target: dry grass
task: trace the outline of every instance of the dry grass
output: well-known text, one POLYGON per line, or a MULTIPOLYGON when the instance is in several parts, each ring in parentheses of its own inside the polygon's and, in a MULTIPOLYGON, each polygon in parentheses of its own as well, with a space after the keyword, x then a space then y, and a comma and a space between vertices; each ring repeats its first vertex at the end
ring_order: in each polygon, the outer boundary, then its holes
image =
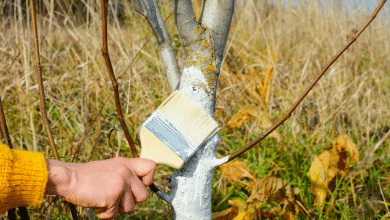
MULTIPOLYGON (((304 5, 284 10, 279 1, 273 6, 262 1, 248 0, 248 5, 238 3, 226 50, 226 58, 222 68, 217 95, 218 122, 222 127, 243 105, 252 104, 262 106, 260 97, 249 92, 263 78, 272 55, 276 54, 268 113, 273 121, 279 119, 288 109, 325 65, 347 42, 354 29, 360 29, 371 14, 354 12, 349 15, 334 11, 323 13, 315 1, 309 1, 304 5)), ((39 17, 40 49, 49 118, 60 156, 67 162, 80 144, 77 162, 105 159, 117 156, 118 146, 115 131, 111 132, 117 122, 111 83, 101 53, 101 25, 99 7, 93 0, 85 22, 81 23, 75 16, 56 13, 49 10, 47 15, 39 17), (94 120, 102 107, 98 120, 94 120)), ((387 12, 383 10, 352 47, 344 53, 313 89, 305 100, 279 130, 283 136, 291 138, 283 140, 285 145, 305 143, 306 163, 310 164, 311 156, 316 153, 340 133, 348 133, 357 143, 364 159, 379 140, 374 136, 390 124, 390 76, 390 46, 388 42, 390 35, 390 26, 385 21, 387 12)), ((125 20, 110 19, 108 38, 109 50, 114 69, 120 83, 122 107, 129 127, 132 133, 157 107, 170 92, 151 29, 143 18, 130 10, 130 5, 125 5, 125 20)), ((46 157, 52 156, 39 113, 38 91, 33 52, 33 38, 31 24, 25 22, 22 16, 16 15, 8 19, 3 17, 0 26, 0 87, 12 140, 17 148, 44 152, 46 157)), ((252 120, 233 132, 224 132, 217 156, 227 155, 248 141, 254 135, 259 135, 258 122, 252 120)), ((134 215, 149 218, 156 216, 169 216, 169 207, 153 197, 151 200, 138 208, 134 215)), ((166 23, 180 66, 182 50, 172 15, 166 23)), ((389 140, 381 145, 382 161, 388 161, 379 170, 388 174, 390 155, 389 140)), ((172 170, 163 166, 156 174, 155 182, 163 188, 172 170)), ((173 12, 169 1, 159 1, 165 18, 173 12)), ((131 156, 130 151, 123 139, 118 156, 131 156)), ((260 147, 251 152, 261 152, 260 147)), ((226 196, 220 193, 218 198, 226 196)), ((29 10, 24 14, 29 17, 29 10)))

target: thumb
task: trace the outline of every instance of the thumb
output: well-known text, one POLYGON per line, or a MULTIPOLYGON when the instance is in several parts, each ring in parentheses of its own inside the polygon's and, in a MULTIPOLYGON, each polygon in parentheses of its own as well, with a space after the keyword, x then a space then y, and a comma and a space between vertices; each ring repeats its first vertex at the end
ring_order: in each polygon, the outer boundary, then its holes
POLYGON ((152 160, 144 158, 133 158, 135 159, 131 159, 131 166, 136 175, 141 178, 142 182, 147 186, 151 185, 151 184, 153 181, 154 176, 157 164, 152 160))

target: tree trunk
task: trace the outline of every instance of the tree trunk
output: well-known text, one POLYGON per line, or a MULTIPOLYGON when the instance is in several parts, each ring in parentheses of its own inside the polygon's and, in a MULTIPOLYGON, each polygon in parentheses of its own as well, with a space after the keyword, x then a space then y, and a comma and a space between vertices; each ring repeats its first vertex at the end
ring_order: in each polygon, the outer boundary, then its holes
MULTIPOLYGON (((156 1, 152 0, 132 0, 133 9, 145 16, 156 36, 171 91, 178 89, 184 92, 201 106, 210 116, 214 117, 217 85, 223 58, 225 47, 229 32, 234 9, 235 0, 204 0, 204 5, 199 20, 196 20, 191 0, 172 0, 176 23, 185 52, 183 56, 183 66, 181 71, 178 70, 175 57, 156 1)), ((156 192, 158 196, 172 205, 174 219, 211 219, 211 197, 212 181, 215 167, 226 162, 228 157, 218 160, 215 156, 217 147, 220 141, 219 134, 216 134, 203 145, 197 151, 184 165, 181 169, 175 170, 168 183, 172 193, 168 195, 160 191, 156 192)))

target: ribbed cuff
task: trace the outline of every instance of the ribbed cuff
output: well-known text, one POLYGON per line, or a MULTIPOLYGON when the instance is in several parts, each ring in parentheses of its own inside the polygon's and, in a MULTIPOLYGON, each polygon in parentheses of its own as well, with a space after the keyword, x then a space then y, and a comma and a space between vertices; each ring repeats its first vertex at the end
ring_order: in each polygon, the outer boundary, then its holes
POLYGON ((0 205, 0 213, 15 207, 32 207, 36 208, 40 206, 42 202, 48 177, 48 172, 45 159, 42 153, 16 150, 1 147, 1 160, 0 158, 1 171, 0 190, 1 188, 0 196, 1 200, 0 205))

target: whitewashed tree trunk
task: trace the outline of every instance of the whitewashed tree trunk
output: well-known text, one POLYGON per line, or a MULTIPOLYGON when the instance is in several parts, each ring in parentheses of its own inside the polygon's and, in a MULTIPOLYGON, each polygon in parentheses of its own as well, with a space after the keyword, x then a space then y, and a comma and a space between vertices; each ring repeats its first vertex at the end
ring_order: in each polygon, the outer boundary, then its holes
MULTIPOLYGON (((199 21, 196 20, 191 0, 173 0, 175 18, 180 37, 184 47, 183 66, 180 72, 177 63, 163 20, 159 11, 157 1, 151 0, 132 0, 133 8, 147 19, 156 36, 171 91, 178 89, 183 91, 194 100, 199 103, 208 114, 214 117, 217 86, 218 79, 223 58, 225 47, 229 32, 234 9, 235 0, 205 0, 199 21)), ((168 183, 171 191, 169 195, 161 191, 155 194, 172 205, 174 219, 211 219, 211 197, 212 181, 215 167, 226 162, 228 157, 218 160, 215 156, 217 147, 220 141, 219 134, 216 134, 195 153, 184 165, 181 169, 175 170, 168 183)))

